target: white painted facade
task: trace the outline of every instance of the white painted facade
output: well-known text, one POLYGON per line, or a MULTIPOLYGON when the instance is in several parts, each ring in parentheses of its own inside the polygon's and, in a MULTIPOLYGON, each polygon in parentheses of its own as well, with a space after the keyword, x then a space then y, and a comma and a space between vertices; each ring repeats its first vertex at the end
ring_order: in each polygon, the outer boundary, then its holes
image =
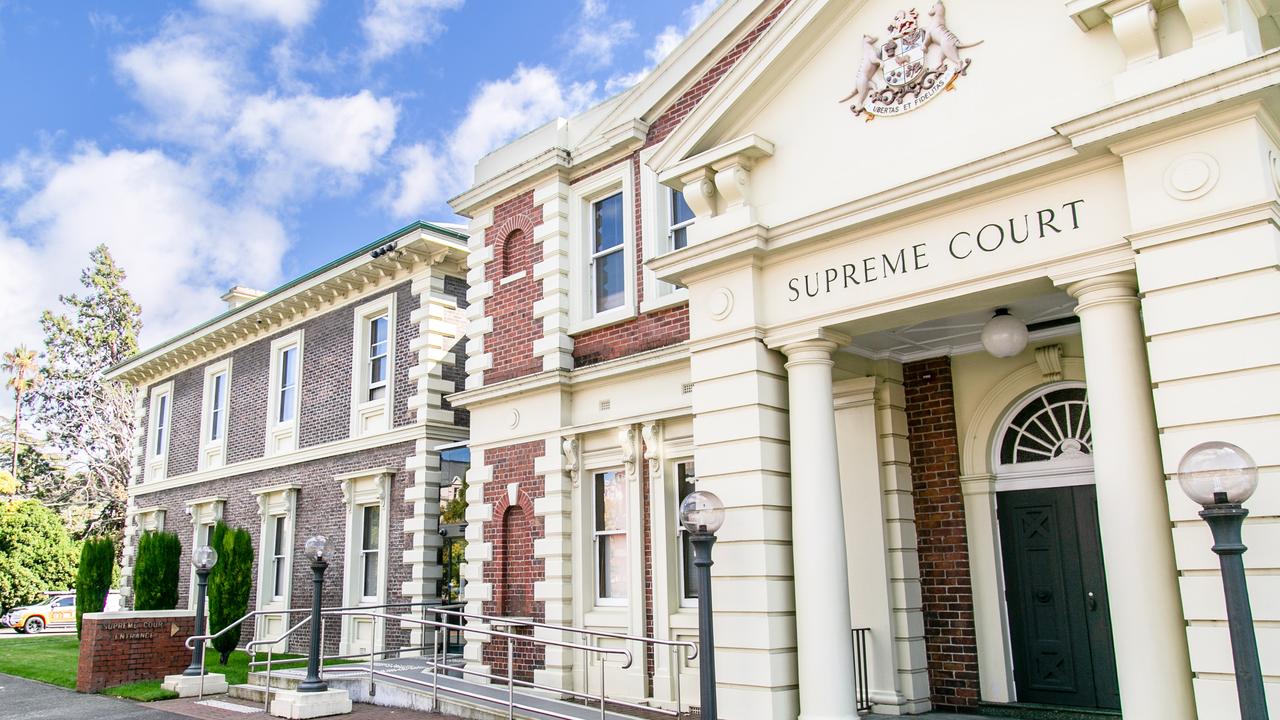
MULTIPOLYGON (((720 710, 723 718, 848 718, 854 713, 848 627, 870 627, 869 680, 875 711, 911 715, 933 707, 922 612, 902 363, 950 355, 981 701, 1017 702, 996 493, 1040 487, 1094 486, 1121 703, 1127 718, 1238 718, 1221 585, 1208 531, 1172 476, 1184 451, 1203 440, 1227 440, 1250 451, 1263 470, 1244 533, 1257 634, 1272 714, 1280 711, 1280 423, 1280 167, 1278 6, 1255 0, 948 0, 945 17, 973 62, 953 88, 910 113, 867 120, 835 102, 852 87, 863 33, 880 34, 903 0, 794 0, 668 137, 639 151, 643 169, 633 199, 682 188, 696 214, 686 249, 659 254, 646 227, 645 281, 686 287, 690 332, 686 342, 573 370, 584 239, 570 180, 639 149, 646 128, 774 3, 728 0, 640 85, 577 118, 556 121, 481 160, 474 187, 453 202, 472 222, 469 388, 452 399, 472 417, 467 601, 473 612, 494 596, 483 570, 492 557, 483 451, 532 441, 546 444, 534 467, 544 493, 534 504, 545 530, 533 549, 545 573, 534 589, 547 621, 646 634, 644 601, 602 606, 592 590, 591 471, 618 468, 629 478, 632 588, 644 583, 638 464, 648 462, 653 628, 658 637, 696 638, 696 613, 679 601, 672 479, 677 460, 693 459, 699 488, 718 493, 728 508, 713 566, 720 710), (542 253, 543 372, 495 383, 483 378, 491 363, 484 237, 495 204, 527 188, 543 206, 542 253), (1092 426, 1090 456, 1026 470, 999 463, 999 441, 1020 403, 1053 387, 1086 387, 1092 426), (1012 359, 994 359, 977 345, 978 327, 999 306, 1028 321, 1077 319, 1035 332, 1027 349, 1012 359)), ((657 652, 651 677, 642 666, 607 676, 609 692, 670 705, 677 680, 686 703, 697 699, 696 662, 674 663, 657 652)), ((549 649, 538 681, 584 688, 597 676, 587 658, 549 649)), ((484 667, 479 643, 467 646, 468 665, 484 667)))

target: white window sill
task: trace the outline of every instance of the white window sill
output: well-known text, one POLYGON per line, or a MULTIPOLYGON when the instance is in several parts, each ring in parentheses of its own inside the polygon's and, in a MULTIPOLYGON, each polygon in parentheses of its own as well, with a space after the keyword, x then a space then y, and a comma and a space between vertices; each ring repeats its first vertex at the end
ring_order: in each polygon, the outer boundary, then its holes
POLYGON ((629 303, 621 307, 572 323, 569 329, 569 335, 573 336, 606 326, 626 321, 636 317, 636 313, 633 309, 633 305, 629 303))
POLYGON ((526 277, 527 271, 519 271, 519 272, 506 276, 499 281, 499 285, 502 286, 519 280, 526 277))
POLYGON ((687 288, 680 288, 664 295, 661 295, 655 299, 646 298, 640 305, 640 309, 641 313, 647 313, 686 303, 688 302, 688 292, 687 288))
POLYGON ((587 627, 607 627, 624 628, 628 627, 627 606, 597 607, 585 613, 583 622, 587 627))

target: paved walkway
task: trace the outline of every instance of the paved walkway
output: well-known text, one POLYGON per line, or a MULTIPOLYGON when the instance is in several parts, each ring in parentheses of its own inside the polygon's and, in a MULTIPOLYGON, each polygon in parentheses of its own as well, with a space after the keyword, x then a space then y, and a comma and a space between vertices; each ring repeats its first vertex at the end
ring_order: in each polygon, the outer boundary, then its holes
MULTIPOLYGON (((224 695, 211 697, 202 702, 192 698, 154 702, 148 705, 164 712, 165 718, 197 718, 201 720, 260 720, 270 717, 264 714, 261 704, 254 704, 228 698, 224 695)), ((342 716, 342 720, 460 720, 452 716, 395 708, 388 708, 356 703, 351 714, 342 716)))
POLYGON ((68 689, 7 675, 0 674, 0 718, 18 720, 83 720, 89 718, 117 720, 183 720, 182 716, 121 699, 100 695, 80 694, 68 689))

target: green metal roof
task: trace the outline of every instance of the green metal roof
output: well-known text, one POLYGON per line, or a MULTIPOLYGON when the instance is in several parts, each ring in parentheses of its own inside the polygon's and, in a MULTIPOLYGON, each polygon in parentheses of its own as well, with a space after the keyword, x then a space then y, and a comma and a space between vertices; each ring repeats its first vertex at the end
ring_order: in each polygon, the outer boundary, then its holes
POLYGON ((140 358, 164 349, 200 332, 234 315, 268 301, 286 291, 375 249, 407 233, 417 230, 426 230, 450 236, 465 243, 468 239, 467 234, 424 221, 416 221, 307 273, 288 281, 264 294, 216 316, 186 331, 128 357, 129 358, 106 369, 105 374, 110 375, 140 358))

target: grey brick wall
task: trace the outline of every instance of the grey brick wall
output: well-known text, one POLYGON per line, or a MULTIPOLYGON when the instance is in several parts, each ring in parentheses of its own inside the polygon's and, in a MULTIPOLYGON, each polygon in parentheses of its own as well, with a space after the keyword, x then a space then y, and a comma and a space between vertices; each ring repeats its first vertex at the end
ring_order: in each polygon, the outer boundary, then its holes
MULTIPOLYGON (((228 400, 227 465, 264 456, 270 372, 270 344, 276 339, 301 329, 304 333, 298 447, 307 447, 349 438, 354 314, 357 306, 394 292, 397 296, 393 412, 393 427, 411 425, 415 419, 407 404, 416 389, 408 374, 418 357, 408 346, 418 336, 418 326, 409 319, 420 303, 406 280, 381 293, 367 296, 232 351, 232 380, 228 400)), ((204 367, 227 357, 226 353, 180 373, 158 380, 146 389, 171 380, 174 384, 167 475, 173 477, 196 471, 201 443, 200 427, 203 399, 204 367)), ((459 364, 445 368, 446 376, 455 381, 459 390, 463 388, 465 352, 458 352, 459 364)), ((449 278, 446 287, 465 302, 466 284, 461 278, 449 278)))
MULTIPOLYGON (((258 571, 261 560, 261 519, 252 489, 287 483, 300 483, 293 543, 292 608, 309 608, 312 576, 308 563, 300 555, 307 537, 324 534, 334 551, 325 575, 324 606, 335 607, 342 605, 347 515, 339 484, 334 475, 382 466, 403 468, 405 458, 413 453, 412 441, 374 449, 282 467, 137 496, 137 505, 166 507, 166 531, 176 533, 183 545, 179 607, 185 607, 188 601, 190 557, 193 529, 185 510, 188 500, 214 496, 227 497, 223 518, 229 525, 246 528, 253 539, 255 558, 250 609, 256 604, 258 571)), ((413 473, 399 469, 390 490, 390 506, 386 511, 388 526, 387 568, 387 602, 403 602, 402 584, 410 579, 410 568, 401 561, 408 537, 403 530, 405 520, 413 508, 402 500, 406 486, 413 483, 413 473)), ((336 622, 325 630, 325 652, 337 653, 340 631, 336 622)), ((398 627, 387 627, 387 648, 405 645, 409 635, 398 627)), ((292 651, 305 652, 306 635, 300 635, 291 645, 292 651)), ((242 634, 242 644, 253 638, 253 627, 247 626, 242 634)))

